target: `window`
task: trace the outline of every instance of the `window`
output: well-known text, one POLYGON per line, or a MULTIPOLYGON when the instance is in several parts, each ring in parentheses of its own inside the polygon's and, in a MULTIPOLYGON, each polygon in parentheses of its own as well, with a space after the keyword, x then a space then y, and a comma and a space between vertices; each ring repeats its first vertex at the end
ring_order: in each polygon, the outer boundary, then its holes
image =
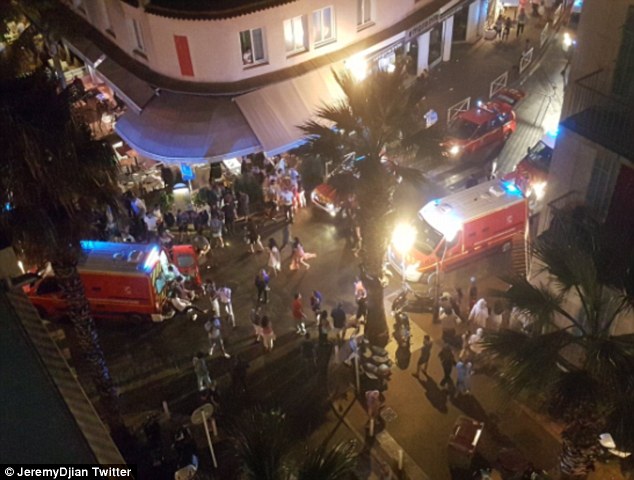
POLYGON ((266 62, 265 53, 263 29, 257 28, 240 32, 241 52, 243 65, 251 65, 266 62))
POLYGON ((97 3, 101 19, 102 24, 106 32, 113 36, 115 36, 110 16, 108 9, 107 0, 99 0, 97 3))
POLYGON ((333 11, 332 7, 327 7, 313 12, 313 40, 316 45, 325 43, 335 39, 334 30, 334 24, 333 11))
POLYGON ((371 8, 372 6, 372 0, 357 0, 357 24, 359 27, 364 26, 372 22, 371 8))
POLYGON ((609 208, 620 167, 618 155, 606 152, 602 156, 595 159, 592 170, 591 176, 586 194, 586 204, 592 208, 593 212, 599 219, 603 220, 607 214, 609 208))
POLYGON ((131 19, 134 38, 134 44, 135 42, 134 50, 143 53, 145 52, 145 46, 143 37, 143 33, 141 29, 141 26, 137 20, 131 19))
POLYGON ((289 54, 305 51, 307 49, 306 24, 306 16, 304 15, 289 19, 284 21, 284 32, 286 51, 289 54))

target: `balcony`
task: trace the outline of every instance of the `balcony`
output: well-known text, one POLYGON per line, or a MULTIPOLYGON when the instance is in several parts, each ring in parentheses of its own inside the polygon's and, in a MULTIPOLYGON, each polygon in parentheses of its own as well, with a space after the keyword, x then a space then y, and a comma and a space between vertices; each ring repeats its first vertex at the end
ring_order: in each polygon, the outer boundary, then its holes
POLYGON ((217 20, 235 17, 293 2, 297 0, 180 0, 151 0, 145 5, 145 10, 150 13, 171 18, 199 20, 217 20))
POLYGON ((598 70, 577 80, 574 84, 570 84, 570 92, 567 100, 568 106, 567 110, 573 113, 562 122, 565 127, 594 142, 634 162, 634 98, 618 95, 611 92, 615 91, 612 72, 598 70))

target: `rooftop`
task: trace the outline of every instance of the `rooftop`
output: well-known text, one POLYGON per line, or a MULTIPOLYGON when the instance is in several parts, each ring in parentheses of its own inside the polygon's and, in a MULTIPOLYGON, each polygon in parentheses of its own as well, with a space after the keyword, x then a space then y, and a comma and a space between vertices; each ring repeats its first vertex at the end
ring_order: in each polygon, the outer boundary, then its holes
POLYGON ((297 0, 152 0, 145 8, 148 12, 167 17, 196 20, 221 19, 235 17, 293 2, 297 0))

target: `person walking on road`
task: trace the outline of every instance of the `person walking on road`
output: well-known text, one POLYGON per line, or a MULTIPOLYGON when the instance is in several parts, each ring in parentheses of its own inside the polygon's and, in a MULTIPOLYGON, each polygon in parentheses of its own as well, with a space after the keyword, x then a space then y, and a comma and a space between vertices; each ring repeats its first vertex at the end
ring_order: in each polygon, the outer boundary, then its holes
POLYGON ((448 344, 445 344, 440 352, 438 356, 440 360, 443 371, 443 377, 440 382, 441 387, 447 386, 447 388, 453 388, 453 381, 451 376, 453 368, 455 364, 455 360, 451 348, 448 344))
POLYGON ((221 327, 221 321, 219 317, 215 317, 213 320, 209 320, 205 323, 204 327, 208 334, 209 343, 210 345, 209 356, 213 356, 214 351, 216 347, 219 347, 223 354, 225 358, 230 358, 230 355, 226 352, 222 336, 221 327))
POLYGON ((278 273, 281 272, 281 254, 276 242, 274 238, 270 238, 268 242, 268 247, 267 249, 269 257, 268 258, 267 265, 271 270, 274 276, 277 276, 278 273))
POLYGON ((280 253, 290 242, 291 236, 291 226, 289 222, 285 220, 282 230, 282 243, 279 249, 280 253))
POLYGON ((266 315, 261 318, 261 333, 263 345, 266 352, 270 352, 272 350, 274 345, 275 335, 272 324, 269 318, 266 315))
POLYGON ((301 348, 302 357, 304 361, 308 367, 308 371, 311 372, 316 368, 316 355, 315 344, 311 338, 310 333, 306 332, 304 336, 304 340, 302 341, 301 348))
POLYGON ((316 321, 319 319, 319 315, 321 311, 321 306, 323 298, 321 292, 317 291, 318 290, 313 290, 310 299, 310 303, 311 309, 314 313, 316 321))
POLYGON ((211 379, 206 361, 202 352, 199 352, 193 357, 192 362, 197 380, 198 390, 203 391, 211 387, 213 383, 211 379))
POLYGON ((509 36, 510 36, 510 32, 512 25, 512 21, 510 17, 505 17, 504 21, 504 25, 502 35, 502 40, 504 41, 508 40, 509 36))
POLYGON ((346 314, 343 308, 342 303, 338 303, 336 307, 331 311, 331 316, 333 320, 333 330, 335 334, 338 341, 342 341, 345 335, 346 321, 346 314))
POLYGON ((331 326, 328 317, 328 313, 326 310, 322 310, 319 314, 318 321, 318 328, 319 334, 318 341, 320 346, 328 344, 328 336, 331 330, 331 326))
POLYGON ((523 34, 525 26, 527 22, 527 16, 524 8, 522 7, 519 12, 517 19, 517 23, 516 38, 518 38, 523 34))
POLYGON ((270 278, 268 274, 264 268, 256 274, 254 283, 257 290, 257 299, 258 303, 268 303, 269 299, 268 294, 270 288, 269 285, 270 278))
POLYGON ((297 292, 294 296, 294 299, 291 306, 292 310, 292 315, 294 320, 296 324, 297 329, 296 333, 303 336, 306 332, 305 322, 307 318, 306 313, 305 315, 304 310, 301 293, 297 292))
POLYGON ((432 341, 430 335, 425 335, 419 359, 417 364, 416 377, 419 377, 421 370, 427 377, 427 372, 428 364, 430 359, 432 347, 432 341))
POLYGON ((453 344, 456 343, 456 329, 458 321, 458 318, 450 307, 441 308, 439 317, 441 325, 442 331, 442 338, 445 343, 453 344))
POLYGON ((203 290, 208 297, 211 307, 211 311, 213 316, 220 316, 220 306, 216 286, 214 282, 207 280, 203 286, 203 290))

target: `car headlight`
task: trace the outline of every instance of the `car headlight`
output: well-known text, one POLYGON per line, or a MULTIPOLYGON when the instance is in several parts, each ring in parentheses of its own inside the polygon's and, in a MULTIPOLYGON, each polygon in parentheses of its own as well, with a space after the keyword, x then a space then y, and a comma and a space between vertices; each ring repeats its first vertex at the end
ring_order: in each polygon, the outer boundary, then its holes
POLYGON ((538 182, 532 185, 532 189, 536 199, 540 200, 544 197, 545 193, 546 186, 546 182, 538 182))
POLYGON ((333 217, 336 216, 336 210, 335 206, 331 203, 327 203, 326 206, 326 208, 331 216, 333 217))
POLYGON ((450 155, 455 156, 457 156, 461 151, 461 147, 457 145, 452 145, 449 149, 449 151, 450 155))

